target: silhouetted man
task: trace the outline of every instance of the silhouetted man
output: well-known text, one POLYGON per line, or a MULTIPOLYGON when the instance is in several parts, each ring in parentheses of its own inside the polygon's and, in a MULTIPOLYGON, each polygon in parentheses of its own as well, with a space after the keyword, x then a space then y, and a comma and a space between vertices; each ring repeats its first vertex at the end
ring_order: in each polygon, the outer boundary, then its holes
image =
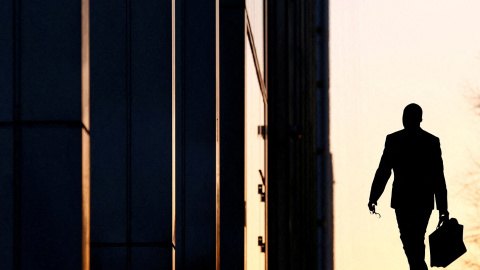
POLYGON ((403 121, 404 129, 391 134, 386 137, 385 148, 372 184, 368 206, 371 211, 375 211, 376 202, 382 194, 393 169, 394 175, 391 203, 391 207, 395 209, 397 221, 404 250, 411 270, 423 270, 428 268, 424 260, 425 252, 424 237, 429 219, 434 206, 434 199, 439 213, 439 225, 449 218, 447 199, 447 192, 443 170, 443 163, 441 155, 440 143, 438 138, 420 128, 420 123, 422 119, 422 110, 420 106, 412 103, 405 107, 403 114, 403 121))

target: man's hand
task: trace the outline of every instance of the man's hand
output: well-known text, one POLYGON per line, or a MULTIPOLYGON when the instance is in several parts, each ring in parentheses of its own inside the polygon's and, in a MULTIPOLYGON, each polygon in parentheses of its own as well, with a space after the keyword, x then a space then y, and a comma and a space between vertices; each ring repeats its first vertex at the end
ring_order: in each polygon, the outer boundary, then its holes
POLYGON ((374 214, 375 215, 379 218, 381 218, 381 215, 375 211, 376 202, 369 202, 368 205, 369 211, 370 209, 370 214, 374 214))
POLYGON ((439 210, 439 221, 437 227, 438 228, 445 222, 449 220, 449 212, 446 210, 439 210))
POLYGON ((368 205, 369 211, 375 213, 375 206, 377 205, 376 202, 368 202, 368 205))

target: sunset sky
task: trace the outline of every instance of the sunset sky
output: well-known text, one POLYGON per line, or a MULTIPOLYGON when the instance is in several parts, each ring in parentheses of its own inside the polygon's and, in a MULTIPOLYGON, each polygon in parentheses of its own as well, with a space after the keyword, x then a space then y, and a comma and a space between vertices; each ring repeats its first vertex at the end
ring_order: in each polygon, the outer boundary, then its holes
MULTIPOLYGON (((474 163, 480 160, 480 113, 475 113, 472 89, 480 89, 480 0, 441 0, 403 1, 343 0, 330 2, 330 73, 331 119, 331 148, 333 156, 335 201, 335 270, 408 270, 408 264, 402 248, 394 212, 389 206, 393 173, 384 193, 378 203, 377 211, 383 216, 379 219, 369 214, 367 206, 371 183, 383 150, 386 135, 403 128, 401 120, 403 108, 412 102, 420 105, 424 110, 422 128, 440 138, 447 183, 450 215, 465 225, 465 235, 473 233, 473 227, 480 225, 480 216, 476 214, 461 187, 475 178, 469 174, 480 170, 474 163)), ((432 213, 426 236, 426 260, 429 265, 428 235, 433 232, 438 221, 438 210, 432 213)), ((480 252, 467 242, 468 254, 463 257, 480 258, 480 252)), ((446 269, 463 269, 461 262, 457 261, 446 269)))

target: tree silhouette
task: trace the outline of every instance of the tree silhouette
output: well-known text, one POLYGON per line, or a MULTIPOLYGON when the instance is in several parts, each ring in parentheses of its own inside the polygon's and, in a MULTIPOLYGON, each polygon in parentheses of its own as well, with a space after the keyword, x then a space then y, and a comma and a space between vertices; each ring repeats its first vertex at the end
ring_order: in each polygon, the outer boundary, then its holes
MULTIPOLYGON (((473 170, 468 173, 467 181, 462 181, 460 193, 465 203, 473 210, 469 212, 469 220, 466 221, 474 226, 468 226, 468 230, 464 234, 464 240, 468 245, 468 250, 467 255, 462 258, 464 265, 470 269, 480 269, 480 190, 480 161, 473 159, 474 165, 473 170)), ((476 115, 480 116, 480 87, 468 85, 469 92, 467 95, 467 99, 473 104, 473 110, 476 115)))
MULTIPOLYGON (((462 184, 462 188, 461 193, 465 201, 466 201, 473 211, 469 212, 470 217, 469 221, 472 221, 473 226, 468 226, 469 230, 465 232, 464 238, 465 242, 469 245, 468 255, 463 257, 463 263, 470 269, 480 269, 480 259, 478 255, 480 250, 480 181, 480 172, 473 173, 469 173, 469 181, 462 184)), ((480 171, 480 163, 476 162, 476 168, 480 171)))

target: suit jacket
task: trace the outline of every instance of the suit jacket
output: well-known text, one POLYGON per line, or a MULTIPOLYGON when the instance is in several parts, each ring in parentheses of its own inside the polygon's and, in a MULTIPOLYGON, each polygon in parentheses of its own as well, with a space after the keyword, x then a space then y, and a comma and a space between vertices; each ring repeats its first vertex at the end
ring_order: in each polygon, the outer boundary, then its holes
POLYGON ((440 142, 438 138, 420 128, 414 129, 404 129, 391 134, 387 136, 383 154, 372 184, 370 196, 370 202, 377 202, 384 190, 393 168, 394 176, 391 203, 391 208, 412 208, 414 209, 419 207, 433 209, 435 199, 438 210, 447 210, 447 192, 443 168, 443 164, 441 153, 440 142))

